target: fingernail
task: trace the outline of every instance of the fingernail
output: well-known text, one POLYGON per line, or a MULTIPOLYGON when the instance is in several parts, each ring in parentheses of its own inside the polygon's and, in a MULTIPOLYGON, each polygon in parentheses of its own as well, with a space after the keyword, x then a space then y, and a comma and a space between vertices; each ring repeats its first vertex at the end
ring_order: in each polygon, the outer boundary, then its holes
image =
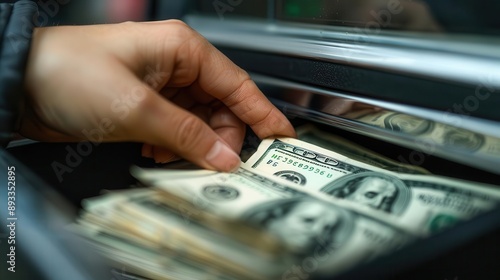
POLYGON ((206 156, 206 159, 209 164, 213 166, 216 170, 220 171, 231 172, 236 171, 239 167, 240 163, 240 159, 238 155, 230 148, 225 144, 219 140, 214 144, 209 152, 206 156))

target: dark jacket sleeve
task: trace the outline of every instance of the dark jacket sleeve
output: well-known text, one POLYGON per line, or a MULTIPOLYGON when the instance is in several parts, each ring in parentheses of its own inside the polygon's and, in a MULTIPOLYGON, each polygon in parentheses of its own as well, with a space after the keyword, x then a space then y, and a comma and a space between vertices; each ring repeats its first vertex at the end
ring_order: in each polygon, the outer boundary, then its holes
POLYGON ((5 146, 11 137, 14 131, 23 98, 23 85, 24 75, 32 34, 34 27, 34 18, 37 14, 37 6, 33 1, 22 0, 12 4, 0 3, 0 145, 5 146))

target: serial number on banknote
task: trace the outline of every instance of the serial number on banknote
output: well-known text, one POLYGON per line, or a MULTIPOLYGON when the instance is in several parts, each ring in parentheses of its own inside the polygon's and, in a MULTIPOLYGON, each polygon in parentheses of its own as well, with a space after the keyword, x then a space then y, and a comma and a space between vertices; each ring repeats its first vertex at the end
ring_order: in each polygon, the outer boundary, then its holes
MULTIPOLYGON (((323 176, 327 178, 331 178, 333 177, 333 173, 329 172, 329 170, 324 170, 308 164, 304 164, 303 162, 308 160, 302 159, 300 159, 300 161, 290 158, 276 154, 272 154, 270 158, 266 163, 266 164, 271 166, 273 167, 277 167, 280 163, 284 163, 284 164, 293 166, 297 168, 323 176)), ((315 165, 319 165, 316 162, 315 165)))

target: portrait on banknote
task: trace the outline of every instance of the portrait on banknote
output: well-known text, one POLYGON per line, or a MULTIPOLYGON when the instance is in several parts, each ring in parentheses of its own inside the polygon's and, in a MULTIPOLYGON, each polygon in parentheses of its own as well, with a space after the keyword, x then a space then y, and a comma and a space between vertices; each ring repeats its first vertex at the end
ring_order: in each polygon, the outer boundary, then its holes
POLYGON ((387 212, 397 214, 402 212, 406 208, 410 201, 411 191, 401 180, 396 177, 377 172, 364 172, 360 173, 347 175, 336 180, 322 188, 321 191, 336 197, 341 198, 387 212))
POLYGON ((424 134, 432 131, 434 127, 434 123, 431 121, 416 117, 404 114, 395 113, 388 116, 384 119, 384 123, 385 127, 390 129, 393 131, 404 132, 415 136, 424 134))
POLYGON ((472 132, 468 130, 451 127, 446 126, 444 131, 443 140, 444 144, 451 148, 456 147, 467 150, 467 151, 474 152, 480 149, 484 145, 485 141, 485 136, 477 133, 472 132))
POLYGON ((348 239, 352 232, 354 227, 354 218, 350 217, 350 213, 332 204, 319 200, 308 197, 298 197, 298 198, 274 200, 263 204, 251 210, 245 215, 245 219, 256 226, 264 228, 284 242, 295 254, 299 255, 308 254, 314 250, 332 250, 339 247, 348 239))

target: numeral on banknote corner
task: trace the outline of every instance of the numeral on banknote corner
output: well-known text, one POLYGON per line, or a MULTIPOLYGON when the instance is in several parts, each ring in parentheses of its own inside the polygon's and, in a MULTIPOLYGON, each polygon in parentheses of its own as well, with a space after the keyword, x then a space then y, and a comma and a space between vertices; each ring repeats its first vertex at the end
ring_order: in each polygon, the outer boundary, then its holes
POLYGON ((278 162, 272 160, 268 160, 267 164, 272 166, 275 167, 278 165, 278 162))

